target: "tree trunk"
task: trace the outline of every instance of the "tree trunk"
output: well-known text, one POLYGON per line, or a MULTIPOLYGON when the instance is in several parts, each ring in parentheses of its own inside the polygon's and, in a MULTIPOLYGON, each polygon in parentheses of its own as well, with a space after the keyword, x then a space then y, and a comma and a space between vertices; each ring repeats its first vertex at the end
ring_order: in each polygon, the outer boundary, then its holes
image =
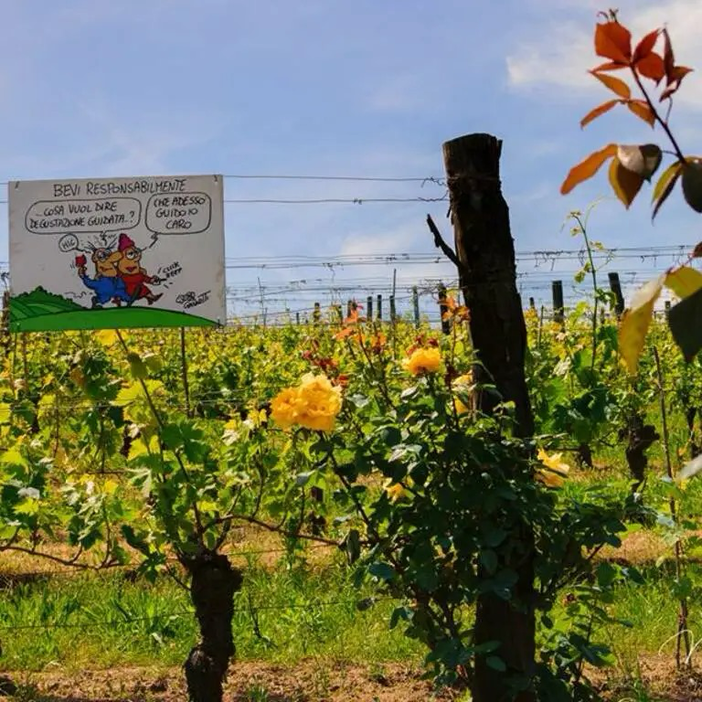
POLYGON ((235 652, 231 628, 233 613, 233 596, 241 587, 243 578, 240 570, 233 568, 227 557, 221 554, 207 551, 179 559, 191 576, 191 598, 199 625, 201 640, 191 651, 184 665, 189 698, 190 702, 222 702, 223 684, 230 660, 235 652))
MULTIPOLYGON (((501 193, 499 169, 502 142, 488 134, 473 134, 445 142, 443 148, 450 198, 460 285, 470 314, 470 329, 473 346, 481 363, 475 370, 477 379, 494 384, 500 396, 485 392, 479 399, 483 412, 491 412, 500 401, 515 402, 517 433, 522 437, 532 436, 534 424, 524 371, 526 331, 520 297, 517 291, 514 244, 511 236, 508 207, 501 193)), ((514 694, 511 684, 516 677, 529 681, 535 673, 535 598, 533 565, 534 537, 530 526, 521 522, 510 536, 519 543, 521 552, 505 558, 498 566, 518 572, 518 580, 513 590, 513 600, 508 602, 491 593, 478 596, 474 636, 477 645, 491 641, 502 642, 496 653, 507 665, 507 673, 498 672, 487 665, 485 656, 478 656, 475 661, 474 702, 501 702, 514 699, 520 702, 536 702, 535 693, 527 691, 514 694)))

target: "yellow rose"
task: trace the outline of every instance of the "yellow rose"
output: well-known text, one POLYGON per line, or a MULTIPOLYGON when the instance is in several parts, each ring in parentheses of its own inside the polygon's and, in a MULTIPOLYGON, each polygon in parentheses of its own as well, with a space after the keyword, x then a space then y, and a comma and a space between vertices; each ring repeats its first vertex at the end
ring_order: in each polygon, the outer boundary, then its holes
POLYGON ((402 364, 405 369, 413 375, 418 375, 424 373, 433 373, 439 370, 441 363, 441 355, 438 348, 431 347, 429 348, 420 348, 415 350, 408 358, 404 359, 402 364))
POLYGON ((299 414, 296 421, 299 425, 313 430, 330 431, 334 426, 336 417, 341 409, 341 388, 333 385, 325 375, 314 375, 310 373, 303 376, 301 384, 298 389, 299 414))
POLYGON ((536 479, 549 487, 561 487, 570 470, 571 467, 561 461, 562 453, 556 453, 550 456, 541 448, 536 456, 545 468, 538 469, 536 475, 536 479))
POLYGON ((391 484, 392 481, 388 481, 384 489, 390 501, 394 503, 403 497, 406 491, 402 484, 399 483, 391 484))
POLYGON ((333 385, 325 375, 314 375, 310 373, 303 376, 301 383, 298 387, 285 389, 278 394, 271 403, 271 416, 281 427, 288 428, 295 425, 318 431, 329 431, 333 429, 336 417, 340 412, 342 403, 341 396, 341 388, 333 385))
MULTIPOLYGON (((469 393, 474 381, 472 371, 469 372, 458 377, 453 381, 452 386, 453 390, 464 393, 469 393)), ((454 403, 457 414, 460 415, 470 412, 471 408, 464 403, 459 397, 454 398, 454 403)))
POLYGON ((298 400, 298 390, 295 388, 285 388, 271 401, 271 416, 277 424, 286 429, 296 423, 298 400))

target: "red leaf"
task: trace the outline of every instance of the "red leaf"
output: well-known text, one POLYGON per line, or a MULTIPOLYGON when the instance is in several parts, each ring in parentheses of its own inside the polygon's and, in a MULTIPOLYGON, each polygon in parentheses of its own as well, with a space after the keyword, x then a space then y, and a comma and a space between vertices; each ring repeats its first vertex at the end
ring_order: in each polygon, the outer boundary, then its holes
POLYGON ((615 61, 611 61, 600 64, 589 72, 594 73, 609 71, 620 70, 628 67, 628 63, 617 62, 615 61))
POLYGON ((634 52, 632 61, 635 63, 649 55, 652 51, 660 34, 661 29, 656 29, 645 36, 637 45, 634 52))
POLYGON ((671 75, 675 65, 674 52, 673 54, 672 44, 667 29, 663 29, 662 31, 664 38, 664 61, 665 71, 667 78, 667 84, 671 84, 671 75))
POLYGON ((564 195, 568 193, 578 184, 592 177, 596 173, 606 160, 616 155, 617 151, 617 145, 612 143, 602 149, 592 153, 582 161, 571 169, 568 174, 561 187, 560 192, 564 195))
POLYGON ((684 77, 689 73, 693 71, 693 69, 682 66, 674 66, 667 78, 668 82, 666 89, 661 93, 660 102, 668 98, 677 91, 684 77))
POLYGON ((666 74, 664 60, 660 55, 654 52, 651 52, 634 64, 639 74, 656 82, 659 83, 666 74))
POLYGON ((632 100, 625 102, 630 111, 648 123, 652 128, 655 124, 655 117, 652 111, 648 105, 644 100, 632 100))
POLYGON ((590 111, 580 122, 581 128, 583 128, 592 121, 598 117, 612 109, 616 105, 624 101, 617 99, 613 99, 602 104, 590 111))
POLYGON ((607 87, 621 97, 628 100, 631 96, 631 91, 628 85, 622 80, 613 76, 603 74, 599 74, 591 71, 592 75, 603 83, 607 87))
POLYGON ((631 58, 631 35, 628 29, 614 20, 603 24, 597 24, 595 35, 595 50, 597 55, 607 58, 620 63, 629 63, 631 58))

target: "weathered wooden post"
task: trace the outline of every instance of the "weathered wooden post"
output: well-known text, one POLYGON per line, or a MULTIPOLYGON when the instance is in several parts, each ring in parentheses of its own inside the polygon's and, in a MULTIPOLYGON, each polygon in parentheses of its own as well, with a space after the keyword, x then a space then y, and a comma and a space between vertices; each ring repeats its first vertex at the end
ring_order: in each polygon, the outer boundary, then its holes
POLYGON ((619 276, 617 272, 609 272, 608 274, 610 289, 615 297, 615 312, 618 319, 623 313, 625 308, 625 304, 620 282, 619 276))
POLYGON ((412 298, 414 321, 415 327, 419 327, 420 322, 419 303, 419 297, 418 290, 417 286, 413 286, 412 291, 412 298))
MULTIPOLYGON (((492 135, 479 133, 460 137, 442 144, 450 198, 451 220, 454 228, 455 252, 452 259, 458 268, 460 285, 470 314, 470 329, 473 346, 482 365, 474 368, 479 381, 487 373, 504 400, 515 402, 516 433, 523 438, 533 435, 534 423, 525 377, 526 330, 521 301, 516 285, 516 267, 514 245, 510 231, 509 210, 501 192, 499 162, 503 143, 492 135)), ((535 674, 535 602, 533 551, 534 534, 530 526, 525 522, 515 526, 509 536, 515 543, 514 555, 501 557, 498 568, 514 572, 516 579, 511 602, 491 592, 480 593, 477 600, 474 637, 475 646, 497 641, 501 643, 495 654, 506 663, 509 673, 530 678, 535 674)), ((472 691, 474 702, 497 702, 503 700, 522 702, 537 702, 533 692, 520 692, 513 698, 507 674, 491 668, 485 655, 477 655, 475 661, 475 677, 472 691)), ((491 412, 498 401, 492 393, 480 393, 479 400, 482 411, 491 412)))
POLYGON ((377 307, 376 316, 378 321, 382 321, 382 294, 378 294, 377 297, 377 307))
POLYGON ((321 318, 321 307, 319 302, 315 302, 314 305, 313 317, 313 321, 316 325, 320 322, 321 318))
POLYGON ((552 281, 553 318, 559 325, 564 325, 565 321, 564 310, 564 303, 563 284, 560 280, 552 281))
POLYGON ((396 309, 395 296, 391 294, 389 298, 390 314, 390 320, 393 325, 396 320, 396 309))
POLYGON ((371 322, 373 317, 373 299, 372 295, 368 295, 366 303, 367 304, 366 315, 367 322, 371 322))

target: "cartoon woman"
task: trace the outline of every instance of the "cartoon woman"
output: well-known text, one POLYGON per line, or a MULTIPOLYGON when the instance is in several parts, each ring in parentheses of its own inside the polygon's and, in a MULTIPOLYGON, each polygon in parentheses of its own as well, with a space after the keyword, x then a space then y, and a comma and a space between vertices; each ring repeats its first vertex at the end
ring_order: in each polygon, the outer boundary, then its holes
POLYGON ((118 250, 120 257, 117 263, 118 274, 125 286, 131 304, 137 300, 145 298, 150 306, 162 297, 163 293, 155 295, 144 283, 159 284, 163 281, 157 276, 150 276, 140 265, 142 252, 127 234, 121 233, 119 237, 118 250))

